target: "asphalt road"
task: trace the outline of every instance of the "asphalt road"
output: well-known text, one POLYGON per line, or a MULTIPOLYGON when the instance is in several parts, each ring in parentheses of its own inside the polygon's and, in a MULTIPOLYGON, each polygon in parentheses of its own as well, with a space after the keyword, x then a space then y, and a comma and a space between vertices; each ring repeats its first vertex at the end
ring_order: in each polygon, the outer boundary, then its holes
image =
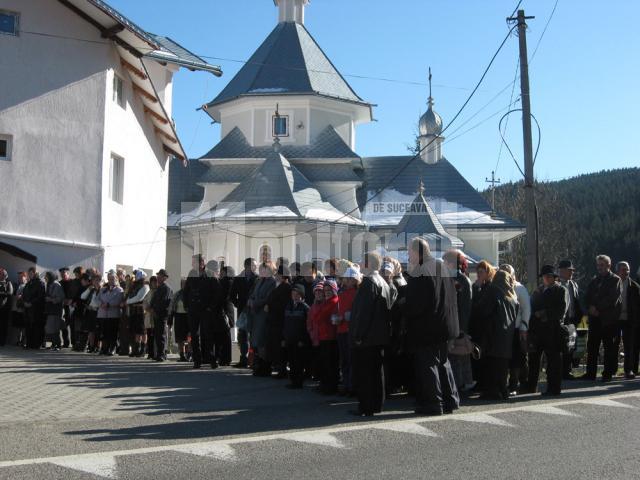
POLYGON ((318 396, 310 387, 298 392, 285 389, 286 381, 254 378, 245 372, 229 368, 194 371, 187 366, 173 362, 158 364, 136 359, 99 357, 70 353, 30 352, 5 347, 0 352, 0 479, 72 479, 107 478, 130 479, 260 479, 303 478, 307 479, 414 478, 514 478, 598 478, 619 479, 640 478, 640 381, 618 381, 608 384, 571 382, 561 397, 548 400, 532 394, 500 405, 468 400, 458 414, 434 418, 413 416, 411 400, 401 395, 388 400, 385 413, 370 421, 347 416, 347 411, 355 407, 351 399, 318 396))

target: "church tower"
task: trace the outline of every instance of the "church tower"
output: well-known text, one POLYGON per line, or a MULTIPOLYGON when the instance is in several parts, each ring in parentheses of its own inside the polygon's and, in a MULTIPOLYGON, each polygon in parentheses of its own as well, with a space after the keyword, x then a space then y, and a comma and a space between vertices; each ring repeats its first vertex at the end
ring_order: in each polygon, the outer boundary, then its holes
POLYGON ((279 8, 279 22, 294 22, 300 24, 304 24, 304 17, 305 7, 309 2, 309 0, 274 0, 274 2, 279 8))
POLYGON ((432 76, 429 68, 429 86, 428 109, 421 117, 419 123, 419 139, 421 151, 421 159, 428 164, 435 164, 442 159, 442 145, 444 138, 441 134, 443 127, 443 123, 439 114, 433 110, 434 100, 432 96, 431 85, 432 76))

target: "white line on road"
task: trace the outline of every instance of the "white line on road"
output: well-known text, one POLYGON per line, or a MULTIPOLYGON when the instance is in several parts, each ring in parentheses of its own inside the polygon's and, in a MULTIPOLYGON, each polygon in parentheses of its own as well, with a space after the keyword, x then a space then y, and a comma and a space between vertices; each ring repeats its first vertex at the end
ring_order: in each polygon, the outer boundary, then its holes
MULTIPOLYGON (((511 425, 491 415, 529 411, 531 406, 524 405, 490 410, 479 413, 456 414, 435 417, 415 418, 400 420, 387 420, 383 417, 378 421, 318 429, 313 429, 249 436, 242 436, 230 439, 191 443, 112 451, 93 454, 79 454, 64 456, 26 459, 0 462, 0 468, 4 468, 49 463, 63 466, 67 468, 89 472, 107 478, 116 478, 115 457, 191 449, 215 449, 219 452, 234 445, 284 439, 309 443, 319 443, 337 448, 344 448, 344 445, 332 434, 365 430, 374 428, 383 429, 381 427, 411 429, 406 426, 418 423, 432 423, 442 421, 457 420, 486 423, 503 426, 511 425)), ((640 397, 640 393, 635 392, 583 399, 575 399, 546 403, 545 407, 559 407, 587 403, 611 407, 620 407, 625 404, 615 401, 627 398, 640 397)))
POLYGON ((205 442, 205 443, 194 445, 190 445, 174 447, 173 451, 199 456, 215 458, 220 460, 229 461, 236 461, 236 453, 234 448, 227 444, 222 444, 218 442, 205 442))
POLYGON ((537 405, 523 408, 522 411, 545 414, 554 415, 567 416, 578 417, 580 416, 574 413, 554 406, 544 405, 537 405))
POLYGON ((406 433, 425 436, 430 437, 439 437, 436 433, 417 423, 392 423, 388 424, 385 424, 374 426, 375 429, 397 432, 402 433, 406 433))
POLYGON ((456 420, 477 423, 481 423, 507 427, 514 427, 514 425, 485 413, 470 413, 466 414, 454 415, 450 419, 456 420))
POLYGON ((605 398, 592 398, 594 399, 582 400, 580 403, 599 406, 610 407, 624 408, 631 409, 636 409, 637 407, 605 398))
POLYGON ((334 436, 329 433, 321 431, 317 432, 305 432, 288 434, 280 436, 280 438, 293 441, 314 444, 336 448, 345 448, 345 446, 334 436))
POLYGON ((117 465, 115 456, 111 455, 97 454, 81 456, 61 458, 55 461, 51 461, 50 463, 66 468, 91 474, 99 477, 117 479, 117 465))

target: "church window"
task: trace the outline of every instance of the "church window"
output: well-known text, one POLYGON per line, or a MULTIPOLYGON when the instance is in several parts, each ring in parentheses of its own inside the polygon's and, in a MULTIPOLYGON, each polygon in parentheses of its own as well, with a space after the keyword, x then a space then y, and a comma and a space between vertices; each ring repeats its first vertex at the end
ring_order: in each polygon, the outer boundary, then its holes
POLYGON ((115 202, 123 205, 124 176, 124 159, 112 153, 111 158, 110 167, 109 198, 115 202))
POLYGON ((273 137, 289 137, 289 117, 286 115, 278 115, 273 117, 273 137))
POLYGON ((124 91, 123 79, 116 74, 114 74, 113 81, 113 99, 120 107, 125 108, 124 91))
POLYGON ((18 29, 19 25, 19 15, 18 13, 2 10, 0 10, 0 34, 4 34, 17 36, 19 31, 18 29))
POLYGON ((7 135, 0 135, 0 161, 11 161, 11 154, 12 140, 11 136, 7 135))

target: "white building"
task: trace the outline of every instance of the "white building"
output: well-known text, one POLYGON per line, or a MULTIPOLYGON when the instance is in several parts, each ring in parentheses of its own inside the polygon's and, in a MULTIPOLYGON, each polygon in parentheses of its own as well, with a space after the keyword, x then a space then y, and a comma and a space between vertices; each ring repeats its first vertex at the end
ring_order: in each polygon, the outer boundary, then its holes
POLYGON ((360 98, 346 82, 304 26, 304 12, 308 0, 274 0, 280 11, 277 26, 220 94, 202 109, 221 125, 222 140, 202 158, 188 161, 188 168, 172 168, 167 264, 174 271, 187 272, 192 253, 202 253, 209 259, 223 259, 237 269, 246 256, 260 257, 266 245, 273 258, 281 255, 297 261, 343 257, 358 259, 362 250, 376 247, 402 255, 403 246, 415 235, 426 236, 439 256, 446 247, 462 247, 472 259, 498 260, 498 244, 523 234, 521 224, 491 212, 490 206, 443 155, 442 120, 433 109, 433 99, 429 97, 428 109, 420 120, 421 145, 427 147, 420 156, 361 158, 356 152, 356 126, 372 121, 372 105, 360 98))
POLYGON ((79 265, 96 267, 102 271, 116 266, 139 267, 151 270, 164 266, 169 162, 186 158, 171 118, 173 75, 181 67, 221 75, 219 68, 209 65, 168 38, 148 33, 100 0, 0 0, 0 183, 2 190, 0 205, 0 264, 12 273, 34 263, 47 269, 79 265))

